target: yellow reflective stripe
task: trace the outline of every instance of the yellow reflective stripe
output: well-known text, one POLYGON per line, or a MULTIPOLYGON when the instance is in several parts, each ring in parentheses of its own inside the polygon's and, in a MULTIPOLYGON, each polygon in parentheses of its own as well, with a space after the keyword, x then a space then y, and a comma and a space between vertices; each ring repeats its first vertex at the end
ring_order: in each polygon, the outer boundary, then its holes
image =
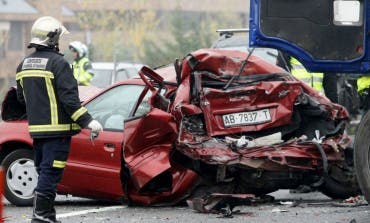
POLYGON ((84 107, 82 107, 80 108, 73 113, 71 117, 73 121, 79 120, 77 119, 80 118, 83 114, 87 112, 87 109, 84 107))
POLYGON ((53 163, 53 167, 56 168, 64 168, 66 165, 66 161, 64 161, 54 160, 53 163))
POLYGON ((304 66, 302 65, 292 64, 291 67, 292 65, 292 69, 299 70, 305 70, 304 66))
POLYGON ((310 86, 311 86, 312 79, 310 78, 299 78, 297 77, 299 80, 305 83, 310 86))
POLYGON ((70 124, 66 124, 48 125, 29 125, 29 132, 50 132, 61 131, 78 130, 80 129, 79 125, 75 124, 77 123, 72 123, 72 125, 70 124))
POLYGON ((313 82, 313 86, 312 87, 317 90, 323 92, 323 87, 321 82, 313 82))
POLYGON ((40 35, 38 36, 45 37, 48 33, 49 32, 44 30, 38 29, 33 29, 32 32, 34 35, 40 35))
POLYGON ((322 77, 317 77, 313 76, 313 82, 317 82, 322 83, 323 79, 322 77))
POLYGON ((54 88, 53 86, 50 78, 45 78, 46 85, 47 91, 49 98, 50 107, 51 119, 51 124, 58 124, 58 115, 57 104, 55 95, 54 88))
POLYGON ((23 78, 28 77, 41 77, 45 79, 46 86, 47 92, 49 97, 50 109, 51 124, 57 124, 58 122, 58 115, 56 98, 54 88, 51 81, 54 77, 53 73, 49 71, 39 70, 24 70, 16 74, 16 80, 20 80, 20 83, 23 89, 23 78))
POLYGON ((291 72, 293 76, 294 76, 303 82, 310 86, 319 91, 323 91, 322 80, 323 82, 323 73, 312 73, 308 72, 300 62, 294 58, 291 58, 290 61, 292 68, 291 72))
POLYGON ((54 77, 53 73, 49 71, 39 70, 23 70, 25 71, 18 72, 16 75, 16 80, 18 80, 25 77, 38 77, 49 78, 53 79, 54 77))
POLYGON ((77 130, 81 129, 79 125, 75 123, 72 123, 72 130, 77 130))
POLYGON ((290 62, 291 65, 293 69, 301 69, 305 70, 305 67, 296 59, 291 57, 290 62))
POLYGON ((23 79, 20 79, 19 81, 22 88, 23 88, 23 79))

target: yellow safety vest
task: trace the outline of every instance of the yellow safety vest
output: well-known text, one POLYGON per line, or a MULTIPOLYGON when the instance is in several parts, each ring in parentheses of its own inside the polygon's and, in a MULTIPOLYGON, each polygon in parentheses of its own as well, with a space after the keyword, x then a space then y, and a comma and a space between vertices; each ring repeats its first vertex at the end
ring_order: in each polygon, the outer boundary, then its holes
POLYGON ((360 94, 362 94, 363 90, 369 88, 370 86, 370 76, 361 76, 361 77, 357 79, 357 89, 360 94))
POLYGON ((83 85, 87 86, 90 85, 93 75, 88 72, 85 70, 84 69, 84 65, 89 62, 89 59, 85 57, 82 57, 78 62, 74 61, 73 64, 73 72, 74 76, 78 82, 79 85, 83 85))
POLYGON ((323 73, 312 73, 308 72, 300 62, 294 58, 291 57, 290 62, 292 68, 291 71, 292 75, 294 76, 308 85, 321 92, 323 92, 323 84, 322 86, 323 78, 323 73))

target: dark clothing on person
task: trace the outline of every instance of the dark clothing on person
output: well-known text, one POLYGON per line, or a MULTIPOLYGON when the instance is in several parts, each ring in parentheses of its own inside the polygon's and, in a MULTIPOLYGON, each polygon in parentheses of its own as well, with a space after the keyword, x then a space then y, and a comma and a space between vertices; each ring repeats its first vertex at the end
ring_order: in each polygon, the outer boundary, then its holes
POLYGON ((71 136, 78 133, 81 127, 86 127, 92 120, 91 116, 81 104, 78 94, 77 82, 74 77, 69 64, 58 51, 56 47, 49 47, 38 45, 30 45, 30 47, 35 47, 36 50, 25 58, 18 67, 16 76, 17 84, 17 97, 20 102, 26 105, 29 132, 33 139, 35 167, 39 175, 37 185, 35 189, 34 208, 32 222, 57 222, 54 204, 56 193, 56 188, 62 177, 68 156, 71 140, 71 136))
POLYGON ((323 80, 323 85, 325 96, 335 103, 338 103, 339 96, 338 93, 338 77, 336 73, 324 73, 323 80))
POLYGON ((37 173, 39 174, 39 178, 37 186, 35 190, 36 191, 45 195, 50 196, 55 196, 55 192, 57 184, 62 178, 63 172, 67 159, 69 152, 71 137, 59 137, 57 138, 38 138, 34 139, 33 143, 35 155, 35 160, 34 160, 37 173))
POLYGON ((26 104, 27 113, 29 125, 29 131, 32 138, 43 138, 71 136, 79 132, 81 127, 86 127, 92 119, 86 108, 82 107, 78 95, 78 87, 69 64, 56 50, 46 47, 37 47, 35 52, 26 57, 20 64, 17 69, 17 96, 19 101, 26 104))

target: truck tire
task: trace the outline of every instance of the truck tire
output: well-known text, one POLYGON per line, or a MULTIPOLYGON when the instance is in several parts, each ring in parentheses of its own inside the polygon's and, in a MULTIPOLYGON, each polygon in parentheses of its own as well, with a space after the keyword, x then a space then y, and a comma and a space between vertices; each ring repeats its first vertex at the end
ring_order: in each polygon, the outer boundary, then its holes
POLYGON ((368 111, 363 117, 357 130, 355 138, 354 149, 355 149, 354 153, 354 157, 355 171, 357 176, 357 180, 364 196, 368 203, 370 200, 370 160, 369 162, 370 156, 370 111, 368 111))

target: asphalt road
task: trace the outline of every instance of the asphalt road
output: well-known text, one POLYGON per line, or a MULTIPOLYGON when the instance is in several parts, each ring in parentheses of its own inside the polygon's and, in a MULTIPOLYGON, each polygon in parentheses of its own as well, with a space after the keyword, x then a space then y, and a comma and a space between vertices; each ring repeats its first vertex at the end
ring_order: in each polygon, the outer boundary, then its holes
MULTIPOLYGON (((287 190, 281 190, 271 194, 276 200, 272 203, 268 203, 251 206, 240 206, 235 208, 241 212, 233 215, 233 218, 225 218, 216 214, 204 214, 195 212, 189 208, 184 206, 172 207, 129 207, 115 203, 97 201, 93 200, 62 196, 57 196, 56 206, 58 217, 64 223, 121 223, 146 222, 150 223, 165 222, 171 223, 176 222, 197 223, 202 222, 207 223, 222 222, 235 223, 239 222, 258 223, 360 223, 366 223, 370 222, 370 206, 350 206, 339 201, 334 201, 325 196, 320 193, 292 194, 287 190), (293 208, 290 202, 294 202, 299 205, 293 208)), ((6 222, 12 222, 17 223, 28 222, 32 213, 32 207, 15 207, 5 200, 4 215, 6 218, 6 222)))

